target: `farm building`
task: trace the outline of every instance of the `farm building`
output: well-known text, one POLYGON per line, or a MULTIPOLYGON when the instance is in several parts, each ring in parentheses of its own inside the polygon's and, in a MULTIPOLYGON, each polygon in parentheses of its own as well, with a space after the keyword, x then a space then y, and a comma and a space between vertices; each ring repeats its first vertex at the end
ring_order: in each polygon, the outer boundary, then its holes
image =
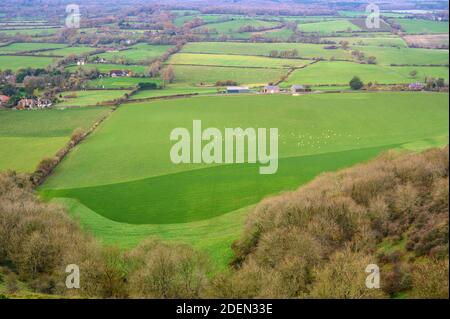
POLYGON ((280 93, 280 88, 277 86, 271 85, 267 85, 269 86, 265 86, 262 91, 263 93, 270 94, 280 93))
POLYGON ((296 93, 306 92, 307 90, 307 88, 305 86, 301 85, 292 85, 291 88, 291 93, 295 94, 296 93))
POLYGON ((131 76, 131 71, 127 70, 111 70, 110 72, 110 76, 113 77, 126 77, 131 76))
POLYGON ((37 101, 37 107, 40 108, 47 108, 52 106, 52 101, 49 99, 41 98, 43 99, 39 98, 37 101))
POLYGON ((11 98, 5 95, 0 95, 0 107, 5 106, 8 102, 10 99, 11 98))
POLYGON ((249 87, 245 87, 231 86, 232 87, 227 87, 227 93, 250 93, 250 91, 249 87))
POLYGON ((417 91, 421 91, 424 87, 424 84, 419 82, 417 82, 409 84, 408 89, 409 87, 409 90, 417 91))

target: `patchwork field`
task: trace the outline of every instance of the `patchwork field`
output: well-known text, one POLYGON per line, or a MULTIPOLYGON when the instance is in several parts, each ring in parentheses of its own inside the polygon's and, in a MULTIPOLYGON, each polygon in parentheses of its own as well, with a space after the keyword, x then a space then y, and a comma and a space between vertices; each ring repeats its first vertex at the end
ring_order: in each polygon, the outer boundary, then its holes
POLYGON ((362 64, 347 62, 337 62, 321 61, 302 69, 296 70, 291 74, 286 82, 283 82, 283 85, 301 84, 320 85, 328 84, 341 85, 348 84, 353 76, 358 76, 362 79, 364 83, 372 82, 376 82, 380 84, 395 84, 410 83, 418 81, 424 81, 426 76, 440 77, 448 81, 448 67, 396 67, 376 65, 362 64), (417 72, 417 75, 413 77, 410 74, 413 70, 417 72))
POLYGON ((109 110, 102 108, 91 108, 89 109, 58 110, 32 111, 12 111, 0 110, 0 154, 0 171, 6 169, 12 169, 21 172, 32 172, 42 159, 53 155, 68 142, 69 137, 76 128, 87 128, 109 110))
POLYGON ((435 34, 431 35, 407 35, 403 36, 403 39, 411 46, 429 48, 440 48, 443 46, 448 48, 449 42, 449 35, 447 34, 435 34))
POLYGON ((239 32, 240 28, 248 26, 251 26, 255 28, 274 28, 280 25, 278 22, 266 21, 249 18, 244 18, 242 19, 235 19, 230 21, 215 23, 211 23, 200 27, 194 28, 195 32, 200 33, 204 33, 208 30, 214 34, 222 34, 230 36, 237 38, 246 38, 251 36, 251 33, 247 32, 239 32))
POLYGON ((168 45, 151 45, 143 43, 135 45, 126 50, 114 52, 108 52, 100 54, 98 56, 112 62, 117 61, 127 61, 136 63, 141 62, 150 61, 161 56, 172 46, 168 45))
POLYGON ((322 58, 329 59, 333 57, 340 59, 346 59, 350 60, 351 56, 349 52, 341 49, 333 49, 335 50, 325 49, 328 45, 317 44, 295 43, 245 43, 229 42, 225 43, 205 42, 198 42, 194 43, 189 43, 183 47, 182 52, 185 53, 197 53, 220 54, 233 54, 240 55, 263 56, 270 56, 271 51, 275 50, 279 52, 296 49, 299 53, 299 57, 311 59, 314 58, 322 58))
POLYGON ((112 64, 103 64, 99 63, 97 64, 86 64, 83 66, 78 66, 76 65, 70 66, 66 68, 67 70, 72 71, 82 68, 87 69, 97 69, 101 72, 104 73, 108 73, 113 70, 129 70, 133 72, 135 74, 143 74, 146 72, 147 68, 146 66, 140 65, 134 65, 112 64))
POLYGON ((112 89, 127 89, 134 88, 140 83, 155 83, 159 85, 162 84, 160 80, 155 78, 151 78, 129 77, 105 77, 92 80, 87 83, 87 86, 91 88, 112 89))
POLYGON ((340 20, 327 21, 301 24, 299 26, 299 30, 303 32, 311 32, 327 34, 338 32, 347 31, 356 31, 361 30, 359 27, 347 20, 340 19, 340 20))
POLYGON ((200 65, 213 66, 236 67, 268 68, 278 68, 301 67, 308 64, 310 61, 295 59, 288 59, 270 58, 253 56, 237 55, 206 54, 180 53, 172 56, 168 63, 175 65, 200 65))
POLYGON ((61 98, 63 101, 55 105, 60 108, 67 107, 77 107, 94 106, 103 103, 112 101, 120 98, 130 91, 122 90, 87 90, 83 91, 75 91, 65 92, 61 93, 61 98))
POLYGON ((68 46, 64 44, 42 43, 14 43, 7 46, 0 47, 0 54, 11 54, 23 52, 30 52, 34 51, 43 50, 60 49, 65 47, 68 46))
POLYGON ((436 50, 417 48, 404 48, 365 46, 355 46, 351 49, 362 51, 366 56, 375 56, 377 59, 377 63, 387 65, 395 64, 398 65, 448 65, 449 54, 449 50, 436 50))
POLYGON ((395 21, 399 24, 406 33, 411 34, 423 34, 430 33, 428 34, 439 33, 448 33, 449 27, 448 20, 447 22, 433 21, 429 20, 413 19, 396 19, 395 21))
POLYGON ((22 56, 11 56, 5 55, 0 57, 0 69, 9 69, 15 71, 29 67, 34 68, 45 68, 49 65, 55 60, 54 58, 46 57, 22 56))
POLYGON ((180 87, 198 86, 209 85, 209 86, 214 85, 219 81, 234 80, 240 85, 244 84, 253 86, 264 85, 270 82, 274 82, 280 79, 287 74, 287 70, 283 69, 265 69, 233 67, 196 66, 186 65, 175 65, 174 70, 176 77, 174 85, 180 87))
POLYGON ((106 242, 131 247, 147 235, 151 235, 193 244, 197 248, 213 253, 218 263, 224 265, 230 255, 229 245, 238 233, 247 209, 267 195, 294 188, 324 171, 331 171, 372 158, 384 150, 396 147, 410 148, 414 145, 441 145, 448 142, 448 94, 399 93, 330 94, 299 96, 249 96, 201 97, 123 105, 92 135, 65 159, 43 186, 40 191, 45 198, 61 198, 70 206, 72 214, 79 217, 84 226, 106 242), (223 165, 189 164, 175 165, 170 161, 169 152, 172 145, 168 138, 173 127, 185 127, 191 130, 193 119, 201 119, 203 128, 210 127, 275 127, 279 128, 279 171, 273 175, 258 175, 258 165, 223 165), (204 238, 215 238, 210 243, 204 238))

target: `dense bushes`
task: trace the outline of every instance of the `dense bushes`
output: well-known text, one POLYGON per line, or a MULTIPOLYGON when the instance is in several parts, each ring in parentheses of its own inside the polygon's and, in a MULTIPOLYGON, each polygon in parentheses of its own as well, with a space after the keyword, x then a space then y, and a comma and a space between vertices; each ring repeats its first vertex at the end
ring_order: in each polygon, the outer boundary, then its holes
MULTIPOLYGON (((448 260, 448 149, 428 151, 422 154, 413 154, 400 156, 390 153, 366 165, 361 165, 333 174, 325 174, 300 190, 264 200, 249 217, 243 238, 234 244, 236 273, 227 278, 229 290, 223 289, 224 296, 255 297, 327 297, 352 298, 382 296, 383 292, 366 289, 362 280, 366 277, 365 268, 370 262, 381 266, 381 285, 385 294, 391 296, 407 291, 416 293, 428 281, 420 276, 438 278, 436 272, 445 267, 445 262, 433 260, 448 260), (429 272, 416 270, 424 268, 423 261, 436 267, 428 266, 429 272), (256 281, 249 289, 248 281, 256 281)), ((448 279, 440 282, 440 292, 429 296, 448 297, 448 279)), ((218 288, 226 286, 222 280, 215 283, 218 288)))

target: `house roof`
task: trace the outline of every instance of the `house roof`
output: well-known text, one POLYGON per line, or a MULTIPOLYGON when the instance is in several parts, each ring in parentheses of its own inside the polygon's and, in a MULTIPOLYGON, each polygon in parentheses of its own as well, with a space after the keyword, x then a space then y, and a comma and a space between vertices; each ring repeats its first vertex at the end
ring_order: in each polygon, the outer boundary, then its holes
POLYGON ((302 85, 292 85, 292 87, 290 88, 295 89, 304 89, 304 86, 302 85))
POLYGON ((271 85, 267 85, 269 86, 265 86, 265 89, 271 90, 278 89, 280 88, 277 86, 271 85))
POLYGON ((9 97, 5 95, 0 95, 0 101, 3 102, 8 102, 10 98, 11 97, 9 97))

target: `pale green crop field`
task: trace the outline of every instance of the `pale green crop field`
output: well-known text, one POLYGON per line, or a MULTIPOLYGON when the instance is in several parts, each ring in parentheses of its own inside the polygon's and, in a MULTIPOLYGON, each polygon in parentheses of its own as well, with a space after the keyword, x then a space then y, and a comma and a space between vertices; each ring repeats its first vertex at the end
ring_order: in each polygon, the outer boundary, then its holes
POLYGON ((5 30, 0 30, 0 34, 6 35, 9 36, 13 36, 17 34, 21 35, 32 36, 40 36, 53 35, 57 33, 57 32, 61 30, 60 28, 27 28, 23 29, 5 30))
POLYGON ((130 91, 124 90, 87 90, 83 91, 79 91, 61 92, 62 102, 55 105, 60 108, 78 106, 76 107, 94 106, 103 103, 112 101, 120 98, 130 91), (74 95, 77 97, 68 97, 74 95))
POLYGON ((324 21, 323 22, 305 23, 298 25, 300 31, 305 32, 310 32, 323 33, 328 34, 338 32, 351 30, 352 31, 357 31, 362 29, 352 23, 348 20, 344 20, 340 19, 342 20, 324 21))
POLYGON ((444 22, 445 21, 436 21, 416 19, 396 19, 395 21, 399 24, 406 33, 411 34, 422 34, 449 33, 449 26, 448 21, 444 22))
POLYGON ((0 56, 0 69, 4 70, 9 69, 13 71, 16 71, 20 69, 24 69, 28 67, 35 68, 45 68, 56 60, 54 58, 46 57, 22 56, 10 56, 6 55, 4 56, 0 56))
POLYGON ((185 88, 181 87, 167 87, 163 89, 149 90, 143 90, 139 91, 135 94, 130 97, 131 100, 151 98, 164 97, 177 95, 192 94, 213 94, 217 93, 217 88, 189 87, 185 88))
POLYGON ((182 52, 185 53, 198 53, 221 54, 251 55, 258 56, 270 56, 271 51, 275 50, 279 52, 296 49, 299 53, 299 57, 311 59, 314 58, 322 58, 329 59, 333 57, 340 59, 351 59, 350 52, 340 49, 333 50, 325 49, 328 45, 318 44, 294 43, 247 43, 229 42, 225 43, 207 42, 198 42, 194 43, 189 43, 183 47, 182 52))
POLYGON ((426 76, 432 76, 438 78, 443 78, 448 81, 448 67, 394 67, 377 65, 361 64, 349 62, 336 62, 321 61, 305 68, 294 71, 289 77, 287 81, 282 83, 285 85, 301 84, 318 85, 332 84, 337 85, 347 85, 354 75, 360 77, 364 83, 372 82, 376 82, 380 84, 399 84, 410 83, 419 81, 423 82, 426 76), (413 70, 418 73, 414 78, 410 74, 413 70))
POLYGON ((178 53, 172 56, 168 63, 175 65, 202 65, 213 66, 236 67, 274 68, 280 68, 301 67, 309 63, 310 61, 295 59, 288 59, 270 58, 253 56, 237 55, 211 54, 178 53))
POLYGON ((63 110, 57 110, 53 109, 36 111, 20 111, 6 110, 0 111, 0 157, 0 171, 8 169, 16 170, 20 172, 32 172, 42 159, 55 155, 57 151, 67 143, 72 132, 77 128, 86 129, 109 110, 105 108, 91 108, 89 109, 63 110))
POLYGON ((306 95, 297 97, 286 95, 263 96, 251 95, 247 96, 199 97, 185 99, 165 100, 123 105, 61 163, 39 191, 46 199, 56 198, 68 204, 72 214, 78 217, 84 226, 105 242, 131 248, 149 235, 175 241, 182 241, 209 253, 218 265, 224 268, 231 255, 230 243, 239 236, 247 210, 266 196, 295 188, 325 171, 332 171, 367 160, 390 148, 409 148, 414 145, 435 146, 448 143, 448 94, 405 93, 363 93, 306 95), (202 119, 202 128, 216 127, 222 130, 226 127, 277 127, 279 131, 279 169, 274 175, 260 175, 256 164, 209 165, 205 164, 173 164, 168 155, 173 144, 168 137, 175 127, 187 127, 191 132, 193 119, 202 119))
POLYGON ((274 82, 278 80, 283 76, 286 75, 288 70, 280 68, 280 69, 247 68, 237 67, 200 66, 182 65, 174 65, 175 81, 172 85, 180 87, 201 86, 207 85, 208 86, 214 85, 217 81, 235 80, 238 84, 243 85, 243 84, 252 86, 265 85, 270 82, 274 82))
POLYGON ((87 55, 95 52, 96 49, 92 47, 82 46, 75 46, 71 47, 67 47, 65 48, 48 51, 38 53, 41 55, 47 55, 62 56, 66 57, 72 55, 87 55))

